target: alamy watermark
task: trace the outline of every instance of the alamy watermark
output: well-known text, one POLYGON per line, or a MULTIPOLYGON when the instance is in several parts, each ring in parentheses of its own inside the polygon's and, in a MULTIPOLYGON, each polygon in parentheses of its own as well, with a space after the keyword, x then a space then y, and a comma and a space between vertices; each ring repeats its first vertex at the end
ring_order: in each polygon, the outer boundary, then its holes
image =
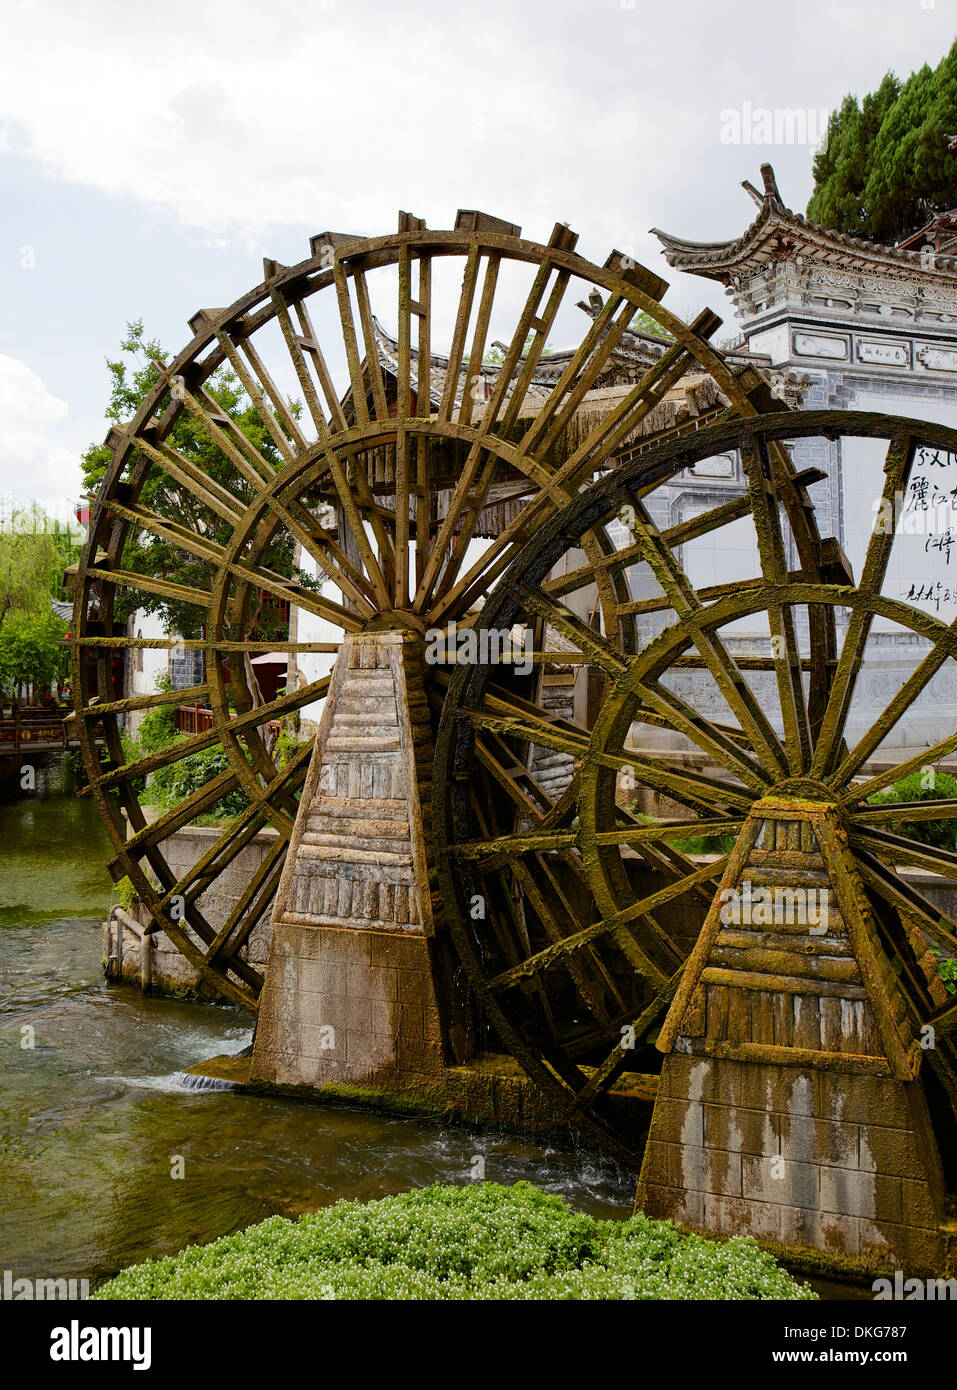
POLYGON ((754 887, 748 879, 735 887, 721 889, 719 897, 721 903, 720 916, 721 924, 751 926, 794 925, 806 926, 811 935, 822 935, 827 932, 829 911, 829 888, 754 887))
POLYGON ((524 629, 519 640, 510 629, 485 629, 478 631, 471 627, 459 629, 454 621, 446 628, 426 630, 425 660, 427 664, 509 665, 519 677, 530 675, 534 668, 533 649, 529 629, 524 629))
POLYGON ((8 1269, 3 1271, 0 1281, 0 1301, 48 1301, 67 1300, 72 1301, 89 1299, 90 1294, 89 1280, 85 1278, 46 1278, 15 1275, 8 1269))
POLYGON ((720 113, 720 142, 727 145, 784 146, 808 146, 822 152, 826 149, 830 114, 827 108, 790 108, 754 106, 750 100, 744 100, 739 107, 723 109, 720 113))
POLYGON ((881 1277, 874 1280, 872 1286, 875 1301, 885 1300, 906 1301, 957 1301, 957 1279, 905 1277, 904 1272, 898 1269, 891 1277, 881 1277))

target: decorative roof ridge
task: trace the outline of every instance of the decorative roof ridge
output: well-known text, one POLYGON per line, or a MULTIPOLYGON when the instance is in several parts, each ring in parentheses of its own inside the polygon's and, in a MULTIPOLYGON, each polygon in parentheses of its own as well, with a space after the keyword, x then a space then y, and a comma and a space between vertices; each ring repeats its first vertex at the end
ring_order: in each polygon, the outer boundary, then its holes
POLYGON ((957 274, 957 258, 936 254, 931 266, 923 253, 890 246, 845 234, 823 226, 788 208, 781 199, 772 165, 766 163, 760 166, 765 189, 762 196, 747 179, 741 184, 759 206, 758 215, 741 235, 723 242, 696 242, 680 238, 656 228, 650 230, 663 245, 665 258, 671 266, 705 274, 712 273, 706 266, 727 273, 728 265, 752 247, 769 222, 791 230, 799 230, 830 243, 840 249, 873 258, 894 269, 928 269, 957 274), (700 266, 683 266, 677 257, 693 257, 700 262, 700 266))

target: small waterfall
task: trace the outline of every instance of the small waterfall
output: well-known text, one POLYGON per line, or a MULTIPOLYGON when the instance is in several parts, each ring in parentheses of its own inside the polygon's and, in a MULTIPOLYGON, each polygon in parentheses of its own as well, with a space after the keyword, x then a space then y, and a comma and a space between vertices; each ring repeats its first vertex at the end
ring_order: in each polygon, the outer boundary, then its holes
POLYGON ((207 1091, 223 1091, 237 1089, 237 1083, 221 1078, 189 1072, 177 1072, 172 1079, 178 1084, 189 1089, 207 1091))

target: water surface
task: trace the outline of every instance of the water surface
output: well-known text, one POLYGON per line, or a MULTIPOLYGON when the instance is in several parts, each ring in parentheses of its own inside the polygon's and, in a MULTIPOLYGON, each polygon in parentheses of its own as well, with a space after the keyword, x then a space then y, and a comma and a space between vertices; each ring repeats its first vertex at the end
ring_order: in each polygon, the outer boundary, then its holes
POLYGON ((468 1182, 482 1156, 486 1179, 509 1183, 526 1177, 596 1216, 625 1216, 631 1208, 637 1175, 587 1153, 563 1152, 512 1136, 227 1091, 191 1091, 175 1079, 180 1070, 217 1053, 238 1051, 252 1039, 249 1016, 233 1008, 145 997, 133 986, 107 986, 102 978, 100 923, 110 905, 111 883, 104 866, 111 852, 93 804, 70 793, 64 760, 53 758, 30 795, 9 782, 0 794, 0 1268, 19 1276, 104 1278, 130 1263, 230 1233, 273 1214, 297 1215, 343 1198, 371 1199, 437 1181, 468 1182))

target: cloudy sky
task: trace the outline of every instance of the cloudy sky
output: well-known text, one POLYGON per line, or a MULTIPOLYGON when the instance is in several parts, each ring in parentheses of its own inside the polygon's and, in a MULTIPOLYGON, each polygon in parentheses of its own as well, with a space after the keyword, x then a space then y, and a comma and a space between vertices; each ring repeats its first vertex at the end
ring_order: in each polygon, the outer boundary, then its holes
POLYGON ((738 185, 770 157, 786 202, 802 211, 810 191, 811 144, 822 118, 849 91, 864 94, 892 67, 900 75, 943 56, 955 36, 956 0, 806 0, 792 7, 761 0, 473 0, 163 0, 0 0, 0 496, 38 499, 61 510, 80 491, 78 452, 103 435, 108 382, 104 358, 115 350, 127 320, 137 318, 172 351, 188 341, 187 317, 200 307, 226 305, 261 280, 263 254, 291 264, 306 255, 308 235, 328 228, 376 235, 394 228, 397 208, 409 209, 435 227, 451 226, 457 207, 477 207, 522 225, 526 236, 545 240, 555 221, 567 221, 580 235, 579 251, 600 263, 615 245, 673 281, 665 303, 686 317, 708 302, 730 320, 730 305, 717 285, 670 273, 647 229, 654 225, 701 240, 742 232, 754 208, 738 185), (806 111, 808 140, 802 144, 745 144, 760 108, 806 111))

